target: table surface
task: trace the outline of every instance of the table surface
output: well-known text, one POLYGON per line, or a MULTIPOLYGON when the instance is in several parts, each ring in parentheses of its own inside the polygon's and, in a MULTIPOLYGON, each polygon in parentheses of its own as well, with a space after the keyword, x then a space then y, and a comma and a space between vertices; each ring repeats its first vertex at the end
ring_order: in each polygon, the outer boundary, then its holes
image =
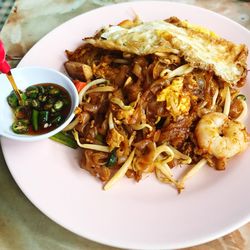
MULTIPOLYGON (((18 187, 11 176, 6 165, 1 149, 0 150, 0 250, 49 250, 94 249, 99 250, 112 249, 116 249, 93 242, 77 236, 56 224, 40 212, 24 195, 18 187)), ((0 0, 0 30, 3 25, 0 37, 4 41, 8 55, 22 57, 38 40, 55 27, 67 20, 77 15, 92 9, 108 4, 122 2, 126 2, 121 0, 80 0, 76 1, 62 0, 58 1, 50 0, 38 0, 34 1, 26 0, 16 0, 8 18, 4 25, 3 24, 10 10, 14 0, 0 0), (42 21, 43 25, 39 25, 42 21)), ((226 0, 180 0, 174 2, 182 2, 196 5, 207 8, 226 16, 234 20, 250 30, 250 5, 249 1, 226 0)), ((250 222, 248 224, 235 231, 230 234, 208 243, 190 248, 190 250, 221 250, 228 249, 237 250, 250 249, 250 222)), ((19 60, 12 60, 11 64, 16 65, 19 60)))

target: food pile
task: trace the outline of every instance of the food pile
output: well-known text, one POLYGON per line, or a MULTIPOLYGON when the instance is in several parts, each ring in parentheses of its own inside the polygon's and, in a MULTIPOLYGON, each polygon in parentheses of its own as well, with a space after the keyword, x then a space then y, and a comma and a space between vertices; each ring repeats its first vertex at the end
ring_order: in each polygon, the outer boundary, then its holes
POLYGON ((84 44, 73 52, 66 51, 68 61, 64 63, 66 69, 78 88, 80 101, 74 121, 65 129, 73 132, 74 137, 82 151, 81 167, 104 182, 105 191, 125 175, 138 181, 146 174, 154 173, 160 181, 171 184, 181 191, 187 178, 192 177, 205 163, 218 170, 224 170, 228 159, 245 150, 249 142, 249 136, 243 123, 247 110, 246 97, 240 93, 240 89, 246 82, 246 60, 248 51, 245 45, 237 45, 220 37, 207 29, 172 17, 163 21, 141 22, 137 17, 134 21, 126 20, 115 26, 104 27, 93 37, 85 38, 84 44), (172 169, 181 165, 185 166, 185 172, 182 178, 177 180, 173 177, 172 169))

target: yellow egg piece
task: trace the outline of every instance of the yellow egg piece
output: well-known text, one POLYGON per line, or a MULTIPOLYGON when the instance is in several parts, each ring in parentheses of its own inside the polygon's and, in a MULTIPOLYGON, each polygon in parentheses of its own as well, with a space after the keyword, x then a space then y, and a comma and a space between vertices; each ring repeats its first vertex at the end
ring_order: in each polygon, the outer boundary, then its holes
POLYGON ((189 112, 191 104, 190 101, 190 96, 186 93, 183 92, 183 77, 177 77, 172 80, 171 84, 161 91, 157 96, 157 101, 165 101, 167 110, 169 111, 174 118, 174 119, 178 117, 177 116, 181 115, 186 114, 189 112))

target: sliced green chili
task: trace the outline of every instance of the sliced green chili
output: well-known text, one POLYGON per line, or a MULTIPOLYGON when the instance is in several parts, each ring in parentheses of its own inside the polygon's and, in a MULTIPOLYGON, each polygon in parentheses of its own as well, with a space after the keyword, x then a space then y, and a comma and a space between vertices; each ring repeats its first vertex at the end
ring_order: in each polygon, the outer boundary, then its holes
POLYGON ((61 122, 62 124, 63 118, 61 115, 59 115, 55 117, 51 122, 51 123, 55 125, 59 125, 61 122))
POLYGON ((54 104, 54 106, 53 106, 55 110, 61 110, 63 106, 63 102, 61 100, 57 100, 54 104))
POLYGON ((27 106, 31 106, 32 104, 32 99, 29 99, 29 98, 25 100, 24 105, 27 106))
POLYGON ((36 86, 31 86, 27 88, 25 92, 28 97, 32 98, 36 98, 39 92, 39 88, 36 86))
POLYGON ((38 123, 39 111, 38 111, 34 109, 32 111, 32 125, 34 130, 37 131, 38 129, 38 123))
POLYGON ((45 92, 45 88, 43 86, 39 85, 40 86, 37 86, 39 90, 39 93, 44 94, 45 92))
POLYGON ((39 101, 42 102, 46 102, 47 98, 47 96, 45 95, 39 95, 38 98, 39 101))
POLYGON ((18 99, 14 91, 12 91, 10 95, 7 97, 7 101, 10 107, 12 108, 16 108, 18 105, 18 99))
POLYGON ((19 106, 15 109, 14 114, 17 119, 29 119, 30 115, 30 111, 29 107, 25 106, 19 106))
POLYGON ((60 90, 57 88, 53 87, 49 90, 49 94, 53 95, 57 95, 60 94, 60 90))
POLYGON ((51 110, 49 111, 51 111, 53 116, 55 116, 61 113, 58 112, 58 111, 53 108, 51 108, 51 110))
POLYGON ((40 107, 40 103, 39 100, 35 99, 34 98, 31 102, 32 107, 35 108, 39 108, 40 107))
POLYGON ((24 134, 28 132, 29 128, 28 123, 30 123, 26 120, 19 120, 15 122, 12 125, 12 129, 14 133, 20 134, 24 134))
POLYGON ((39 114, 39 119, 38 117, 39 121, 39 124, 45 125, 44 124, 48 123, 49 119, 49 111, 40 111, 39 114))
POLYGON ((44 105, 44 109, 47 110, 51 110, 53 106, 53 104, 51 103, 47 103, 44 105))
MULTIPOLYGON (((21 106, 25 105, 25 103, 27 99, 27 97, 25 93, 21 93, 20 96, 21 94, 21 100, 22 101, 18 100, 20 106, 21 104, 21 106)), ((21 92, 21 91, 20 90, 20 92, 21 92)))

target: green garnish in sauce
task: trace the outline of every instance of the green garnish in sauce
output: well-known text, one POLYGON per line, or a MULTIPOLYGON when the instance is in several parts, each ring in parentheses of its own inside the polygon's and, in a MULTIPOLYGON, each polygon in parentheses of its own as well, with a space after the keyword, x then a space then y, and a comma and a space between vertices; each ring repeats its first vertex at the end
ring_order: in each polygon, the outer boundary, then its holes
POLYGON ((23 92, 21 92, 22 99, 22 103, 19 102, 17 96, 13 90, 7 98, 8 105, 12 108, 14 117, 14 121, 11 127, 14 133, 21 134, 28 134, 32 135, 39 134, 43 134, 51 131, 62 124, 65 120, 70 112, 71 104, 71 100, 69 95, 67 91, 62 87, 56 84, 52 83, 44 83, 30 86, 23 92))

